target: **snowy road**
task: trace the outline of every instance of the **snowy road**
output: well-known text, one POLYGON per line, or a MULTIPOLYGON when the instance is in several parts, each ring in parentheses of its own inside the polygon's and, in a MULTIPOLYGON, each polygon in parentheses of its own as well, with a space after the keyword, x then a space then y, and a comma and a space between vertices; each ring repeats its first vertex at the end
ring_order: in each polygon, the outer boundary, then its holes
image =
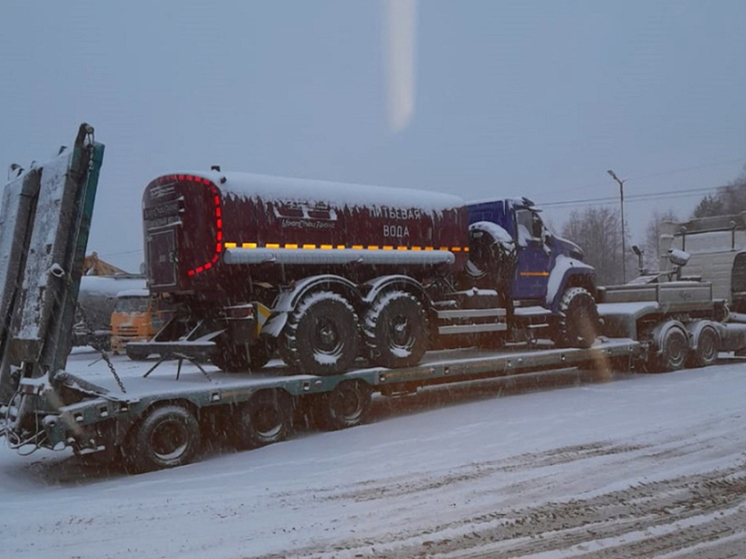
MULTIPOLYGON (((234 559, 252 557, 357 558, 362 557, 437 558, 518 557, 553 558, 716 558, 746 556, 746 362, 662 375, 624 375, 610 382, 576 382, 572 374, 565 386, 534 391, 535 382, 481 384, 480 389, 431 390, 399 401, 377 400, 370 424, 335 433, 302 432, 287 442, 239 454, 225 448, 209 449, 193 464, 173 470, 133 476, 84 465, 67 454, 38 453, 26 458, 0 447, 0 553, 2 557, 45 558, 204 557, 234 559)), ((92 354, 74 356, 67 368, 73 372, 102 370, 87 366, 92 354)), ((121 374, 135 374, 145 366, 117 360, 121 374)))

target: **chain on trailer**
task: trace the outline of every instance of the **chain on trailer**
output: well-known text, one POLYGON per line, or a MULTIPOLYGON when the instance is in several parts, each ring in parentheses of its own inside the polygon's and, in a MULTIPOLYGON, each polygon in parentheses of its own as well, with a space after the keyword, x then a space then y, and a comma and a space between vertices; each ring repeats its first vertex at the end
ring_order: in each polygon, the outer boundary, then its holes
MULTIPOLYGON (((108 368, 118 385, 122 393, 127 393, 126 387, 117 372, 108 352, 103 349, 97 348, 100 354, 101 358, 106 364, 108 368)), ((84 310, 79 303, 76 303, 76 307, 80 314, 86 333, 92 334, 94 330, 87 317, 84 310)))

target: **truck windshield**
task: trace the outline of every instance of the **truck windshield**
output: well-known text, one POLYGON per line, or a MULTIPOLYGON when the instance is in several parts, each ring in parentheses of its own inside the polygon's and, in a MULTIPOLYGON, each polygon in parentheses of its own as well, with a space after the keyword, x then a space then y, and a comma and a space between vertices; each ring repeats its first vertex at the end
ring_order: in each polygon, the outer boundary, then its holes
POLYGON ((148 297, 122 297, 117 300, 115 312, 124 313, 146 312, 148 307, 148 297))

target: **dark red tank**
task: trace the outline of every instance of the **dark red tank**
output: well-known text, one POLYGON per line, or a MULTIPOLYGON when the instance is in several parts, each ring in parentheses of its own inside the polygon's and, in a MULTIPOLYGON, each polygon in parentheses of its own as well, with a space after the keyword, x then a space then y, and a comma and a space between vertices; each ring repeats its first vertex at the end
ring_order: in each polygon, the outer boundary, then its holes
POLYGON ((468 216, 463 201, 455 196, 424 191, 212 171, 204 173, 178 173, 161 176, 147 185, 143 198, 144 233, 151 290, 155 292, 185 293, 196 292, 250 290, 249 285, 265 282, 271 284, 286 283, 316 274, 334 273, 359 282, 390 273, 405 273, 420 279, 445 266, 450 274, 464 268, 468 255, 468 216))

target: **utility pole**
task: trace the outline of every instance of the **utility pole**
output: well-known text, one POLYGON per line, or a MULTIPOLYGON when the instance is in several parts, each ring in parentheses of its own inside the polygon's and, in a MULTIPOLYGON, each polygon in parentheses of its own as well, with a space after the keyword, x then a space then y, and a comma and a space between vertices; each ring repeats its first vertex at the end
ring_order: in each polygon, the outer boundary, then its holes
POLYGON ((623 283, 626 283, 626 257, 625 234, 624 207, 624 195, 623 186, 625 181, 619 179, 612 169, 606 172, 619 184, 620 192, 621 220, 622 246, 622 254, 623 276, 623 283))

